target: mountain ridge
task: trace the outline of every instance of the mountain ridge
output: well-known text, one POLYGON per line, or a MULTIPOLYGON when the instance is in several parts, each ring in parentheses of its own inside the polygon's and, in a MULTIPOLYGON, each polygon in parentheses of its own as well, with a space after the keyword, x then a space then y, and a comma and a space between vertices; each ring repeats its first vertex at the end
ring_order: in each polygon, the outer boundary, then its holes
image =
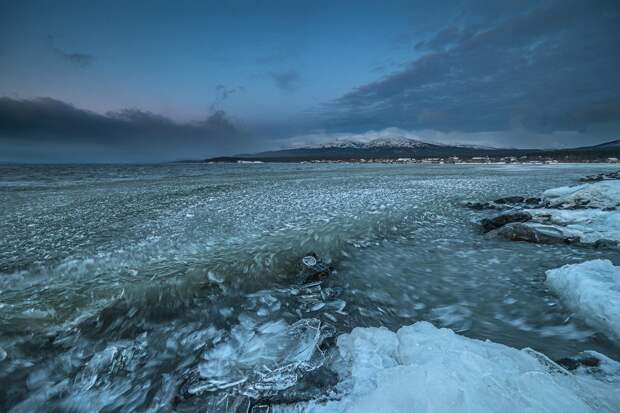
POLYGON ((295 145, 282 150, 295 149, 318 149, 349 148, 366 149, 391 147, 406 148, 428 148, 451 147, 456 147, 480 149, 499 149, 493 147, 480 145, 458 144, 433 143, 397 135, 390 137, 380 137, 364 141, 352 139, 339 139, 329 142, 323 143, 295 145))
POLYGON ((400 136, 393 137, 383 137, 362 141, 358 141, 351 139, 341 139, 331 142, 312 144, 249 154, 243 154, 205 159, 204 162, 225 162, 248 161, 279 162, 293 162, 317 160, 335 161, 341 160, 381 159, 447 157, 459 157, 463 158, 484 157, 509 157, 513 156, 526 157, 543 157, 579 160, 601 159, 605 157, 620 157, 620 139, 614 140, 591 146, 560 149, 532 149, 498 148, 486 146, 459 144, 449 144, 431 143, 400 136))

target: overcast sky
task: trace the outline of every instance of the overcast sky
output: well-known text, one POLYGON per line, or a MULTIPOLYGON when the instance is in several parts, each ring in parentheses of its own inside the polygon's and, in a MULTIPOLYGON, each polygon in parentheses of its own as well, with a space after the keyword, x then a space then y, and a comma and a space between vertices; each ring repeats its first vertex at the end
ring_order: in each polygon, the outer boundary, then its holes
POLYGON ((594 144, 620 137, 620 1, 360 1, 124 1, 0 0, 0 161, 58 162, 153 161, 208 157, 282 147, 308 139, 323 141, 332 137, 385 135, 393 132, 430 141, 517 147, 567 147, 594 144))

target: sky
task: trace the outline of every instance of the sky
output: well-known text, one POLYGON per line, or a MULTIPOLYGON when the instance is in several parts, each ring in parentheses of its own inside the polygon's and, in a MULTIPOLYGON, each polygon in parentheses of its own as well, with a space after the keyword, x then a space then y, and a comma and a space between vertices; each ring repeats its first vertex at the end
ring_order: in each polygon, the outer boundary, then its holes
POLYGON ((201 158, 287 147, 292 143, 325 141, 346 136, 384 136, 392 133, 433 142, 529 148, 585 146, 620 138, 620 1, 524 1, 226 1, 126 1, 0 0, 0 162, 149 162, 201 158))

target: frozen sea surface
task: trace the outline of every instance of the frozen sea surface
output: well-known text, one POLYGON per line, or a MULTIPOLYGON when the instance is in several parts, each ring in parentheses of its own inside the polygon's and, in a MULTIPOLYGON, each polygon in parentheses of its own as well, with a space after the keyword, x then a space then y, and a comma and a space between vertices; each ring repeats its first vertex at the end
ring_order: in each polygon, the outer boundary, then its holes
MULTIPOLYGON (((343 381, 338 375, 340 341, 355 328, 384 327, 392 331, 423 320, 473 339, 487 340, 517 349, 530 348, 554 360, 593 350, 620 361, 620 348, 545 284, 545 271, 600 258, 620 266, 618 250, 561 245, 540 245, 482 238, 475 222, 488 214, 461 208, 460 203, 467 199, 489 200, 508 195, 538 196, 547 189, 575 185, 580 177, 615 168, 608 165, 499 166, 341 165, 261 165, 45 166, 0 166, 0 359, 0 411, 51 411, 247 411, 251 404, 275 401, 288 407, 313 400, 328 403, 338 395, 343 381), (300 286, 299 273, 303 258, 313 252, 335 271, 321 286, 300 286)), ((582 217, 570 217, 573 223, 583 225, 582 217)))

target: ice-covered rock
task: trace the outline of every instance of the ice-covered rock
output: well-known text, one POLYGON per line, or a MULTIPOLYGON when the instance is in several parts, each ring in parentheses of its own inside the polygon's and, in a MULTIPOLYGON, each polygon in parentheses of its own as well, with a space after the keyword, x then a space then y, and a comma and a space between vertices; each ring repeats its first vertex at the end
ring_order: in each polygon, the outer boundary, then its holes
MULTIPOLYGON (((484 232, 489 232, 491 236, 498 236, 511 240, 541 243, 578 243, 591 245, 595 247, 615 247, 620 240, 620 211, 615 211, 620 202, 620 180, 606 180, 570 187, 562 187, 550 189, 544 192, 542 200, 537 198, 525 199, 520 205, 529 209, 510 211, 492 218, 484 219, 480 222, 484 232)), ((524 197, 507 197, 493 202, 493 204, 521 201, 524 197)))
POLYGON ((604 180, 615 180, 620 179, 620 171, 610 171, 612 172, 601 173, 593 175, 590 175, 580 179, 581 182, 596 182, 604 180))
MULTIPOLYGON (((612 380, 600 380, 582 371, 578 374, 570 373, 541 354, 528 349, 519 350, 488 341, 482 341, 460 336, 447 329, 439 329, 426 322, 419 322, 414 325, 403 327, 395 333, 383 328, 358 328, 338 338, 340 385, 341 396, 326 402, 312 402, 298 406, 294 411, 324 412, 517 412, 617 412, 620 405, 620 385, 612 380)), ((273 411, 288 411, 288 408, 273 411)))
POLYGON ((616 340, 620 340, 620 267, 614 266, 611 261, 598 259, 578 264, 567 265, 546 272, 546 283, 562 300, 565 304, 589 325, 611 338, 616 340))
POLYGON ((609 180, 568 187, 562 187, 550 189, 543 193, 543 199, 548 206, 556 208, 578 208, 582 207, 593 208, 614 208, 620 205, 620 180, 609 180))
POLYGON ((595 243, 602 240, 620 241, 620 212, 614 211, 606 211, 599 209, 579 209, 575 210, 557 209, 546 209, 529 210, 535 220, 548 223, 557 226, 559 230, 563 231, 568 235, 578 236, 583 243, 595 243))

